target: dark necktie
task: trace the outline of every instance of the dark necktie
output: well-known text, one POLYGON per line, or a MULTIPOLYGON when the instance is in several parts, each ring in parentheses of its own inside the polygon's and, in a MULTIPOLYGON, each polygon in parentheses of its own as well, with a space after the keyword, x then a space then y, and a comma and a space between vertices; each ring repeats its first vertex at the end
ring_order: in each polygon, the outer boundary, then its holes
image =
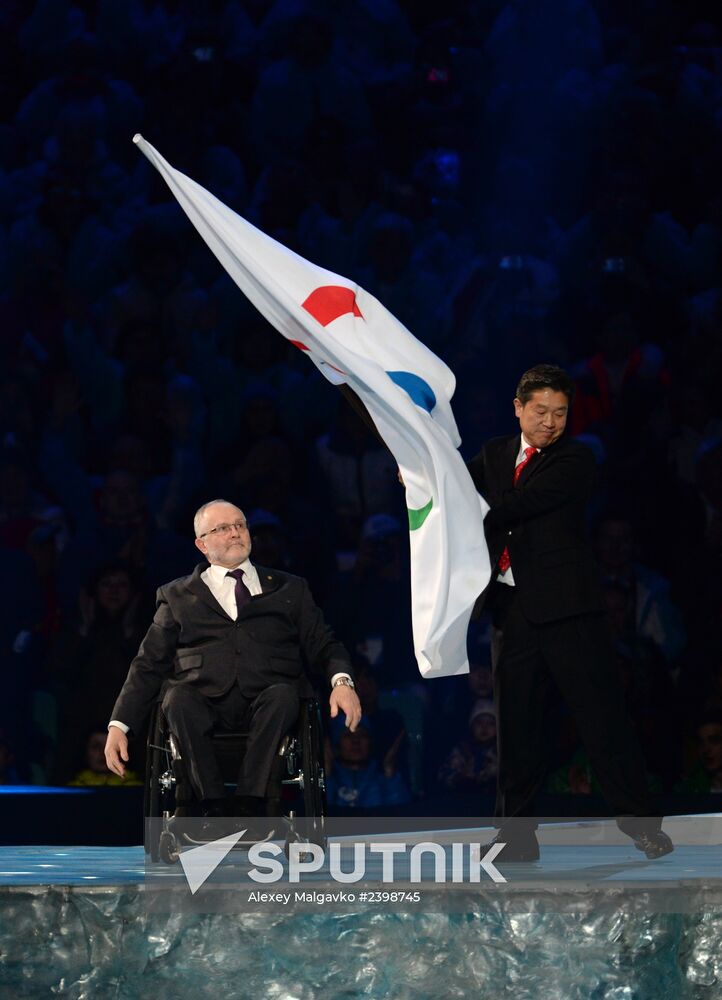
MULTIPOLYGON (((524 449, 524 458, 516 465, 514 473, 514 486, 517 483, 522 471, 531 460, 538 450, 530 446, 524 449)), ((498 561, 498 567, 499 573, 503 573, 507 571, 511 565, 510 554, 507 546, 505 547, 498 561)))
POLYGON ((235 597, 237 610, 238 614, 244 606, 248 604, 251 599, 251 594, 243 579, 243 572, 240 568, 236 570, 227 572, 226 576, 231 577, 235 580, 235 597))

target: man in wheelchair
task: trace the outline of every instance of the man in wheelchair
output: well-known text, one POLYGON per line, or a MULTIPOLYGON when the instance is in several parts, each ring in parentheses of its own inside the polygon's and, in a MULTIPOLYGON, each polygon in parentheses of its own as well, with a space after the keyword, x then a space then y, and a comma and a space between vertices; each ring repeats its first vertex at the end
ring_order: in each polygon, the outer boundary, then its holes
POLYGON ((105 749, 109 769, 123 778, 129 758, 127 733, 138 733, 163 689, 162 710, 183 758, 187 777, 205 817, 227 816, 224 782, 211 740, 212 732, 243 729, 248 733, 246 752, 240 765, 233 812, 237 816, 262 816, 269 779, 278 745, 299 714, 299 696, 312 691, 303 663, 325 674, 330 687, 330 716, 344 712, 348 729, 355 730, 362 715, 347 651, 334 637, 303 578, 250 563, 251 537, 243 511, 225 500, 213 500, 200 507, 194 518, 195 544, 209 563, 198 565, 193 573, 158 588, 155 617, 133 661, 111 715, 105 749))

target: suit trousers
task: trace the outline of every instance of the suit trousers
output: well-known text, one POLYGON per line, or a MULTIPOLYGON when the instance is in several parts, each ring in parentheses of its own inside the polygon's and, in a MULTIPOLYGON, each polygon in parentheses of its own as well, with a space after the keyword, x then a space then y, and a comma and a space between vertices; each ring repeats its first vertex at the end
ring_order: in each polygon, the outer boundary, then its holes
POLYGON ((299 693, 296 684, 279 683, 271 685, 252 698, 245 697, 235 682, 227 693, 217 698, 206 697, 190 684, 170 685, 164 694, 162 708, 171 732, 177 740, 191 786, 198 799, 222 799, 226 793, 224 783, 211 738, 213 731, 248 731, 247 748, 239 767, 236 795, 264 797, 276 753, 281 740, 299 716, 299 693))
MULTIPOLYGON (((541 624, 531 623, 522 612, 516 587, 495 583, 489 600, 493 625, 492 666, 497 715, 499 766, 496 811, 497 820, 534 816, 536 796, 547 773, 547 749, 549 738, 546 707, 555 684, 570 710, 606 800, 616 816, 650 816, 652 809, 641 750, 625 706, 621 676, 614 654, 604 613, 590 613, 541 624)), ((527 826, 537 827, 532 819, 527 826)))

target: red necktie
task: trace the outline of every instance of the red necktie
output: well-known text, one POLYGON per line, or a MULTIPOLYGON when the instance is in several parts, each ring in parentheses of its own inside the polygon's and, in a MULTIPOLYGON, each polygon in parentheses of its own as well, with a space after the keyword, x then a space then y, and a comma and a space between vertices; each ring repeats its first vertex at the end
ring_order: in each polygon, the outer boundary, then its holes
POLYGON ((235 595, 237 610, 238 613, 251 599, 251 594, 243 579, 243 572, 240 568, 236 570, 227 572, 226 575, 235 579, 235 595))
MULTIPOLYGON (((524 458, 515 467, 513 482, 515 486, 523 470, 537 452, 534 447, 529 446, 524 449, 524 458)), ((509 569, 511 562, 508 547, 505 547, 497 563, 499 573, 504 573, 509 569)))

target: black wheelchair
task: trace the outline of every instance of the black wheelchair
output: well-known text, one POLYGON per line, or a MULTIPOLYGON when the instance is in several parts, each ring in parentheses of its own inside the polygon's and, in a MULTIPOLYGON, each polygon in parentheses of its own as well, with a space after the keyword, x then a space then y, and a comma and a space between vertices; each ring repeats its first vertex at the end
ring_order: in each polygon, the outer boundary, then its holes
MULTIPOLYGON (((291 842, 313 843, 326 848, 325 826, 326 804, 323 758, 323 734, 320 705, 316 698, 301 698, 298 720, 279 745, 267 790, 266 805, 268 818, 277 819, 275 834, 284 838, 286 855, 291 842), (289 798, 294 808, 286 808, 289 798), (303 814, 297 813, 299 804, 303 814)), ((181 752, 167 724, 159 701, 153 711, 148 734, 144 804, 144 849, 154 863, 160 860, 170 865, 178 861, 181 847, 192 845, 177 818, 197 815, 199 806, 185 774, 181 752)), ((234 787, 248 734, 244 732, 216 732, 212 737, 222 774, 229 790, 234 787)))

